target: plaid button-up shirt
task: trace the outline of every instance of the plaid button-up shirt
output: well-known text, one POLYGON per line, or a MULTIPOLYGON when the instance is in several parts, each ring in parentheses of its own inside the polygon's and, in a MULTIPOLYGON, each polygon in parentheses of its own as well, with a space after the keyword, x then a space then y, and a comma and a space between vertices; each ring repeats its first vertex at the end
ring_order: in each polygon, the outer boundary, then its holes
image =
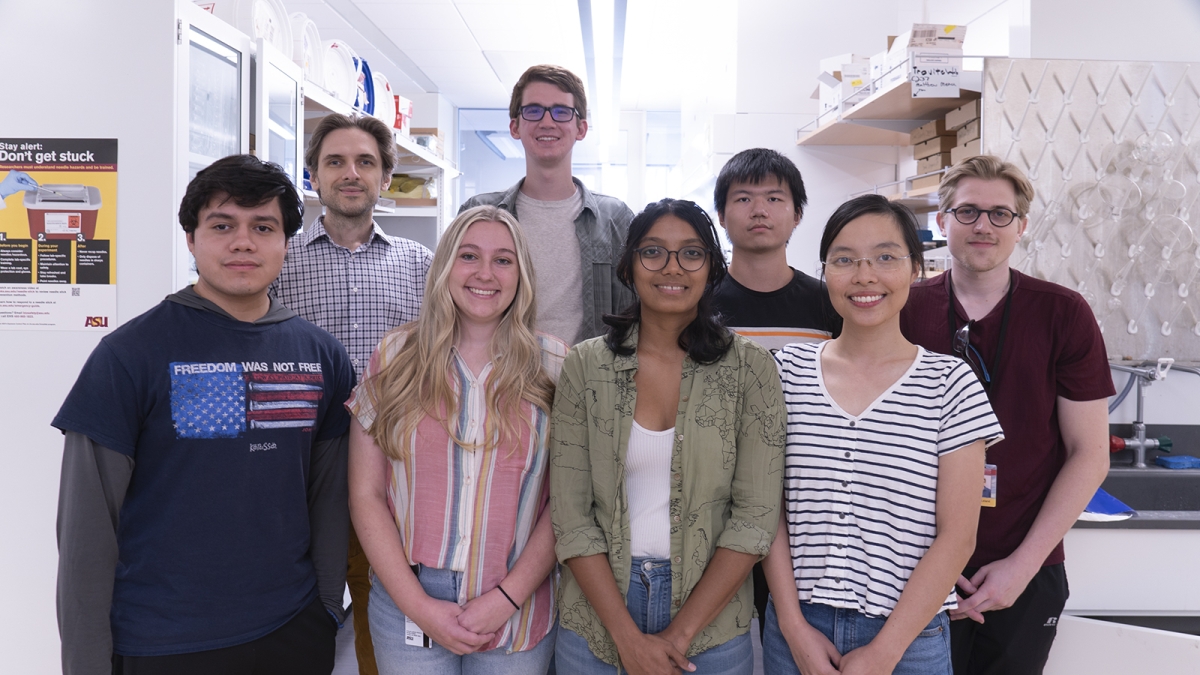
POLYGON ((290 241, 286 259, 279 277, 272 285, 269 293, 300 316, 333 334, 348 351, 357 376, 361 377, 373 351, 386 332, 417 317, 423 297, 427 273, 432 260, 432 253, 419 243, 385 234, 376 223, 370 239, 353 251, 334 243, 324 228, 322 216, 290 241))

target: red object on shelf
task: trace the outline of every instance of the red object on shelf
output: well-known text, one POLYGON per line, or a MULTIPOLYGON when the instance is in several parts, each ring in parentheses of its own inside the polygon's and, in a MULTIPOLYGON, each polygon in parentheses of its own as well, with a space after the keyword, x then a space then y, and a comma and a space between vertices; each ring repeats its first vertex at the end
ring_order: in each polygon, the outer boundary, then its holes
POLYGON ((1126 448, 1126 444, 1125 440, 1116 436, 1110 436, 1110 452, 1115 453, 1125 449, 1126 448))

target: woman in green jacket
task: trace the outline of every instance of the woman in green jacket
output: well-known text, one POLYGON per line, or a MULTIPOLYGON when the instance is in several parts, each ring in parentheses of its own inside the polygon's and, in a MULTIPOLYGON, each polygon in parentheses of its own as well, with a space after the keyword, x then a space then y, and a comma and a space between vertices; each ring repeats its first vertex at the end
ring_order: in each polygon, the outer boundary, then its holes
POLYGON ((632 221, 617 275, 636 297, 624 314, 606 317, 608 334, 579 344, 566 356, 553 408, 550 469, 552 518, 558 558, 564 565, 559 606, 561 626, 556 651, 558 670, 571 673, 612 673, 616 666, 633 675, 688 672, 748 674, 753 670, 749 630, 753 607, 750 567, 768 553, 777 525, 781 491, 784 414, 778 374, 767 351, 725 329, 711 307, 712 288, 727 272, 713 224, 705 212, 691 201, 666 199, 649 206, 632 221))

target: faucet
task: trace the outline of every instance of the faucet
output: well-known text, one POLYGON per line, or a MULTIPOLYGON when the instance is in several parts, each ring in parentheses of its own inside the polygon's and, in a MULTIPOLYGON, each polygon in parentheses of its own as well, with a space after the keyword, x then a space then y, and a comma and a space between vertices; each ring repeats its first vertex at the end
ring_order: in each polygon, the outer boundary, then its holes
MULTIPOLYGON (((1110 451, 1114 453, 1127 448, 1134 450, 1133 468, 1146 469, 1145 457, 1147 449, 1155 449, 1170 453, 1173 443, 1169 437, 1147 438, 1144 420, 1144 389, 1154 382, 1165 379, 1174 364, 1174 358, 1159 358, 1154 366, 1132 367, 1109 363, 1112 369, 1129 373, 1136 383, 1136 416, 1132 425, 1134 436, 1129 438, 1110 437, 1110 451)), ((1178 369, 1200 375, 1200 371, 1192 368, 1179 367, 1178 369)))

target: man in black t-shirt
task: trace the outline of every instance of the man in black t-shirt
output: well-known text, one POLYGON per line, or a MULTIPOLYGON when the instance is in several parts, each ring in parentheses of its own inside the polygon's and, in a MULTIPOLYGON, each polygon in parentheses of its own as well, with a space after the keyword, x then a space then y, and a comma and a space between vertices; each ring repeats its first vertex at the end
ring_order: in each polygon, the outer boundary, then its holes
MULTIPOLYGON (((714 198, 719 220, 733 246, 732 256, 727 275, 715 289, 713 300, 727 327, 774 352, 790 343, 820 341, 834 337, 840 332, 841 320, 833 308, 823 282, 788 266, 786 251, 788 241, 801 220, 807 197, 800 172, 788 158, 773 150, 755 147, 736 154, 723 167, 717 179, 714 198)), ((760 639, 769 590, 760 563, 753 567, 755 604, 760 620, 760 639)))
POLYGON ((840 331, 841 320, 832 307, 823 283, 789 266, 786 253, 787 243, 802 217, 807 198, 801 175, 793 163, 779 152, 756 147, 738 153, 726 163, 717 179, 714 198, 719 220, 733 246, 728 275, 715 290, 713 298, 728 327, 774 352, 789 343, 819 341, 833 337, 840 331))
POLYGON ((102 338, 52 423, 65 434, 58 517, 58 613, 64 674, 287 673, 291 675, 328 675, 333 669, 336 630, 343 616, 348 524, 347 435, 349 417, 344 405, 356 378, 345 349, 333 336, 301 318, 267 294, 269 284, 279 275, 289 238, 300 228, 304 206, 289 177, 279 167, 246 155, 224 157, 196 175, 182 200, 179 215, 200 279, 102 338))

